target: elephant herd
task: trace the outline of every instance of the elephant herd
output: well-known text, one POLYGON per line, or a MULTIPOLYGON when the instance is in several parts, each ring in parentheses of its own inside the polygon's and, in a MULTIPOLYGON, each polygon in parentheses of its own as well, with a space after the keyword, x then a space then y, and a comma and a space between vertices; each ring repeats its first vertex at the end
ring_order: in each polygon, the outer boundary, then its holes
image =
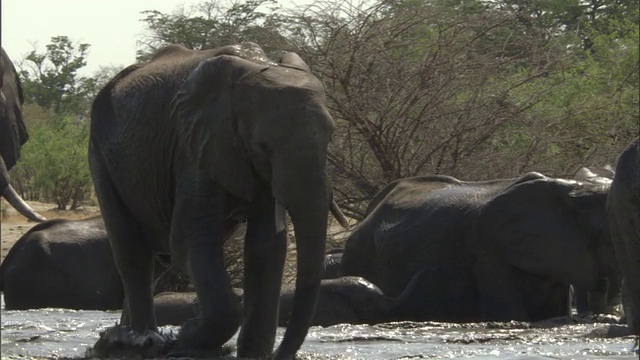
MULTIPOLYGON (((389 184, 371 200, 364 219, 353 229, 341 252, 324 254, 329 211, 345 227, 348 223, 335 203, 327 177, 326 156, 334 125, 326 106, 323 86, 297 54, 286 52, 278 62, 270 60, 258 45, 246 43, 197 52, 174 44, 158 51, 150 60, 126 67, 99 92, 92 105, 89 151, 89 163, 102 217, 74 221, 52 220, 36 225, 15 244, 0 267, 0 285, 7 309, 62 307, 78 309, 122 309, 121 325, 140 333, 157 332, 160 324, 183 324, 170 356, 187 356, 221 348, 239 328, 238 357, 271 357, 277 325, 288 327, 273 358, 292 359, 304 340, 310 325, 430 320, 460 322, 517 320, 534 321, 571 314, 570 288, 574 289, 579 311, 603 312, 622 301, 630 330, 640 334, 640 157, 637 138, 620 156, 612 181, 562 180, 531 171, 517 178, 472 182, 441 175, 399 179, 389 184), (223 244, 241 223, 247 223, 244 244, 244 289, 233 289, 224 267, 223 244), (195 292, 163 292, 153 271, 158 258, 170 258, 174 271, 188 275, 195 292), (290 217, 297 242, 296 285, 282 285, 287 241, 286 212, 290 217)), ((3 49, 0 190, 25 216, 37 221, 45 220, 17 198, 6 172, 13 166, 27 137, 20 109, 23 99, 15 71, 3 49)))

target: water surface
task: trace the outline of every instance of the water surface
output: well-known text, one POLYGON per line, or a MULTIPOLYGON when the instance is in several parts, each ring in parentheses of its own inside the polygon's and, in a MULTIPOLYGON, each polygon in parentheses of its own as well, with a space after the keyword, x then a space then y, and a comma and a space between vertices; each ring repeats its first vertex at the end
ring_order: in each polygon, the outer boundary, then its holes
MULTIPOLYGON (((417 323, 405 322, 372 326, 356 325, 339 325, 325 328, 315 327, 311 329, 300 353, 302 359, 334 359, 338 360, 357 359, 494 359, 633 359, 638 357, 633 350, 634 339, 630 337, 608 339, 601 337, 585 336, 596 330, 602 330, 610 325, 605 323, 575 324, 544 329, 530 328, 525 324, 510 323, 502 324, 479 324, 417 323)), ((86 349, 94 344, 98 337, 98 332, 114 324, 119 318, 119 312, 77 311, 62 309, 48 309, 21 311, 5 311, 2 303, 1 317, 2 325, 2 359, 83 357, 86 349)), ((284 333, 283 329, 278 329, 278 341, 284 333)))

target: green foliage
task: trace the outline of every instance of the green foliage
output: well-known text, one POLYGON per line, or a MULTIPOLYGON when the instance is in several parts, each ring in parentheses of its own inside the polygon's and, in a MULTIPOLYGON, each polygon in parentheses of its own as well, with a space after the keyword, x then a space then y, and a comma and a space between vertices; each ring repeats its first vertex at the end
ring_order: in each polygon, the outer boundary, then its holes
POLYGON ((12 171, 12 183, 25 199, 55 202, 59 209, 76 208, 88 199, 92 187, 87 161, 88 133, 88 124, 86 120, 92 98, 99 87, 107 81, 103 75, 113 71, 104 69, 94 77, 80 77, 76 73, 86 65, 86 58, 90 44, 74 44, 67 36, 55 36, 47 46, 45 53, 40 53, 35 50, 28 55, 23 63, 27 67, 21 72, 25 97, 24 116, 30 135, 29 139, 22 149, 22 155, 17 165, 12 171))
POLYGON ((91 99, 97 90, 96 80, 89 77, 81 77, 77 75, 77 71, 86 65, 86 58, 90 44, 75 44, 66 36, 54 36, 46 47, 46 53, 40 53, 34 50, 25 58, 26 68, 21 71, 26 103, 35 103, 44 108, 52 111, 56 114, 80 115, 86 113, 91 99))
POLYGON ((275 5, 275 0, 220 1, 216 0, 211 0, 199 4, 188 10, 181 7, 171 14, 163 13, 156 10, 149 10, 141 12, 145 17, 141 20, 147 24, 149 33, 137 44, 143 48, 138 51, 138 60, 146 60, 159 48, 168 44, 180 44, 191 49, 208 49, 248 41, 256 42, 262 46, 267 53, 274 49, 281 49, 285 39, 278 31, 279 23, 279 17, 270 9, 268 14, 262 11, 269 5, 275 5))
MULTIPOLYGON (((194 49, 205 49, 247 41, 258 43, 276 61, 283 51, 294 51, 301 55, 324 84, 329 108, 336 122, 336 132, 329 153, 329 166, 340 205, 353 217, 360 217, 365 204, 382 186, 397 178, 425 174, 446 174, 469 180, 518 176, 527 171, 539 171, 552 176, 571 176, 579 167, 612 164, 621 150, 639 132, 639 13, 637 0, 601 0, 595 1, 547 0, 444 0, 316 1, 312 5, 285 10, 276 6, 274 0, 207 0, 191 8, 179 7, 173 14, 150 10, 141 13, 149 32, 139 40, 139 60, 147 60, 156 49, 172 42, 194 49)), ((73 205, 73 187, 80 198, 86 195, 86 123, 70 121, 88 113, 91 96, 120 69, 103 69, 92 78, 77 77, 77 71, 84 66, 89 44, 73 44, 66 36, 54 37, 44 54, 34 51, 27 57, 25 114, 32 135, 12 176, 19 181, 17 188, 31 197, 44 196, 64 206, 73 205)))
POLYGON ((191 10, 167 14, 150 10, 144 20, 149 28, 141 54, 145 56, 161 45, 178 42, 196 50, 252 40, 262 46, 275 60, 282 49, 299 53, 325 85, 329 108, 338 126, 329 153, 329 166, 340 205, 352 216, 361 217, 363 206, 383 185, 397 178, 423 174, 447 174, 470 180, 518 176, 527 171, 539 171, 552 176, 571 176, 579 167, 611 165, 621 150, 639 132, 638 69, 638 1, 629 0, 578 1, 574 0, 496 0, 443 0, 319 1, 287 11, 264 10, 268 0, 224 4, 207 0, 191 10))
POLYGON ((88 137, 88 123, 69 117, 64 117, 54 121, 42 124, 31 130, 30 138, 23 148, 23 154, 15 170, 18 178, 26 178, 29 183, 23 186, 31 191, 30 198, 35 198, 34 194, 38 194, 38 198, 56 203, 59 210, 76 209, 89 197, 92 185, 87 161, 88 137))

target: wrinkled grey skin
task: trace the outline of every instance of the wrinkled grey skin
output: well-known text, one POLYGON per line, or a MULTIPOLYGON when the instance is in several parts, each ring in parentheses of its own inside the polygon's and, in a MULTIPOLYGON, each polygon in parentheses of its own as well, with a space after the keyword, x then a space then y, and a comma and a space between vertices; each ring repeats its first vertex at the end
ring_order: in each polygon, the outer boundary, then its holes
POLYGON ((291 322, 275 354, 274 359, 292 359, 304 340, 311 321, 322 273, 327 220, 331 201, 326 172, 326 151, 335 125, 326 108, 322 84, 310 73, 307 65, 294 53, 285 54, 279 64, 270 60, 256 44, 245 43, 204 51, 193 51, 174 45, 159 50, 150 61, 126 68, 106 85, 93 103, 89 155, 91 172, 116 261, 124 285, 130 317, 121 320, 139 333, 157 330, 150 288, 153 270, 151 264, 153 253, 170 253, 174 263, 191 274, 202 308, 201 316, 183 324, 175 350, 169 355, 182 356, 220 348, 242 326, 238 339, 238 357, 267 357, 272 355, 277 324, 277 307, 286 250, 285 208, 291 217, 296 238, 298 259, 296 300, 291 322), (223 260, 223 243, 239 222, 248 222, 245 240, 244 311, 234 302, 223 260))
MULTIPOLYGON (((0 267, 0 291, 4 291, 5 309, 10 310, 19 310, 43 308, 64 308, 80 310, 112 310, 121 309, 124 301, 124 290, 114 261, 103 219, 99 216, 78 220, 52 219, 35 225, 17 241, 9 251, 0 267)), ((154 292, 161 292, 174 288, 185 289, 184 277, 177 276, 171 269, 165 269, 155 281, 154 292)), ((165 267, 157 260, 155 266, 162 271, 165 267)))
POLYGON ((634 335, 640 335, 640 146, 639 141, 637 137, 622 153, 618 160, 614 178, 607 201, 607 214, 611 235, 620 269, 624 278, 623 287, 623 304, 628 326, 634 335))
POLYGON ((547 177, 538 173, 529 173, 516 179, 475 182, 464 182, 448 176, 430 176, 401 179, 390 184, 377 195, 368 207, 367 216, 358 226, 346 242, 341 271, 342 276, 362 276, 377 285, 389 296, 396 296, 419 270, 425 269, 436 274, 441 272, 454 274, 426 291, 431 294, 442 294, 425 306, 436 306, 451 317, 446 321, 498 321, 509 320, 532 321, 568 314, 569 283, 591 289, 602 276, 619 282, 619 275, 615 271, 613 250, 606 229, 604 206, 608 187, 547 177), (476 314, 455 315, 461 303, 468 309, 477 309, 476 314))
POLYGON ((17 310, 52 307, 57 308, 96 310, 105 310, 120 309, 123 303, 124 295, 120 278, 115 265, 102 219, 98 217, 81 220, 72 220, 54 219, 35 225, 15 243, 0 266, 0 288, 4 293, 5 306, 7 310, 17 310))
POLYGON ((16 163, 20 155, 21 146, 27 141, 28 137, 27 130, 22 115, 23 94, 18 75, 14 66, 4 49, 2 47, 0 57, 0 194, 19 212, 24 216, 31 220, 40 222, 46 219, 32 210, 11 186, 8 172, 16 163))

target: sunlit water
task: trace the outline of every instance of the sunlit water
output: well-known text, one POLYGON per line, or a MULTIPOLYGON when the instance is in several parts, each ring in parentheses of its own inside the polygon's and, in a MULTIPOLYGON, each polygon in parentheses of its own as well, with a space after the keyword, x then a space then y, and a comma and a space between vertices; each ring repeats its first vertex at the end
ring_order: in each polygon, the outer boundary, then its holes
MULTIPOLYGON (((505 328, 489 328, 481 326, 462 327, 456 324, 434 323, 397 323, 372 326, 341 325, 325 328, 312 328, 300 352, 302 359, 424 359, 429 358, 522 359, 632 359, 637 357, 633 350, 633 338, 627 337, 610 339, 584 336, 595 330, 609 326, 603 323, 564 326, 547 329, 530 329, 520 326, 504 326, 505 328)), ((5 311, 2 303, 1 319, 2 323, 2 359, 12 359, 37 357, 56 358, 65 357, 82 358, 87 347, 92 346, 98 337, 98 332, 115 324, 120 312, 80 311, 52 309, 21 311, 5 311)), ((278 337, 283 336, 283 329, 278 329, 278 337)))

